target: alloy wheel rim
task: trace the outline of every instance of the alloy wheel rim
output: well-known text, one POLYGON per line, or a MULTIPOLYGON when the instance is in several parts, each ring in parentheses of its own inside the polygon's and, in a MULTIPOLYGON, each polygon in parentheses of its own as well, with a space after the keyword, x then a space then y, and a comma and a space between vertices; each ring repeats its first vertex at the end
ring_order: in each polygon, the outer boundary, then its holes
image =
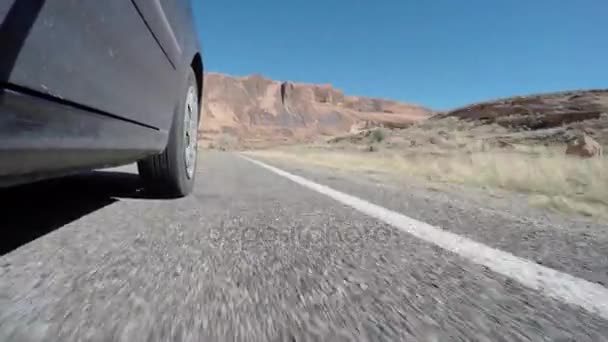
POLYGON ((190 87, 188 91, 185 105, 184 122, 184 150, 186 174, 189 179, 192 179, 194 175, 196 162, 197 150, 198 112, 198 106, 194 87, 190 87))

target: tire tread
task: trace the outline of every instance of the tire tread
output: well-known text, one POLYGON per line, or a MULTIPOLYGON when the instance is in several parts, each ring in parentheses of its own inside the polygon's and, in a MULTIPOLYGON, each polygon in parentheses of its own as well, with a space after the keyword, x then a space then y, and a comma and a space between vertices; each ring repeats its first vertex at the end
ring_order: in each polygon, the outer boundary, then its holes
MULTIPOLYGON (((162 153, 151 156, 138 162, 138 170, 140 175, 146 184, 146 189, 156 194, 166 197, 182 197, 186 195, 191 191, 194 180, 184 180, 185 176, 181 174, 183 170, 178 165, 182 160, 178 154, 182 151, 177 151, 176 144, 179 145, 176 139, 180 139, 179 133, 180 122, 176 121, 181 119, 179 116, 174 114, 173 120, 169 135, 167 146, 162 153)), ((187 78, 188 86, 192 85, 197 86, 192 70, 187 78)), ((178 106, 176 114, 180 113, 180 107, 178 106)))

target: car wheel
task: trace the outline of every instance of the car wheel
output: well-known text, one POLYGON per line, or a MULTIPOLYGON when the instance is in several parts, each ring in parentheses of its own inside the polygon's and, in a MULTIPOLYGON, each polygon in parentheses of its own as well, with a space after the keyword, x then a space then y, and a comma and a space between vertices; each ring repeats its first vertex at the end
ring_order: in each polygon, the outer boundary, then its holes
POLYGON ((161 154, 152 156, 138 162, 138 170, 148 190, 160 196, 167 197, 182 197, 188 195, 192 190, 195 181, 197 157, 197 137, 199 118, 199 105, 198 90, 194 72, 190 70, 187 77, 186 91, 180 97, 177 111, 174 116, 166 148, 161 154))

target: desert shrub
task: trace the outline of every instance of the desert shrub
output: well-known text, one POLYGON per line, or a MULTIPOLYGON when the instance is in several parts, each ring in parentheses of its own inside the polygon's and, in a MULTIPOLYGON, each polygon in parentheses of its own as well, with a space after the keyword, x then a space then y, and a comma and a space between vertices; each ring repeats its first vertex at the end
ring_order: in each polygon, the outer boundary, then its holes
POLYGON ((387 138, 388 135, 385 129, 377 129, 373 130, 370 136, 371 141, 374 143, 379 143, 383 141, 387 138))
POLYGON ((228 134, 222 134, 217 138, 216 143, 216 148, 223 151, 236 149, 238 147, 239 143, 238 137, 228 134))

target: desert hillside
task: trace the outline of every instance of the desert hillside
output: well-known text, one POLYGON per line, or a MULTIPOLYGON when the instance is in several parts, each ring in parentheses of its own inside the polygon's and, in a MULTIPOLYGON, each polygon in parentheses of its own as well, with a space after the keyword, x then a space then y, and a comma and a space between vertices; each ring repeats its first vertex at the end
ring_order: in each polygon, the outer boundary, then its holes
POLYGON ((371 128, 334 137, 320 143, 256 151, 258 157, 279 159, 352 172, 375 175, 382 179, 394 178, 401 179, 406 176, 419 177, 422 182, 457 183, 484 189, 507 190, 529 194, 530 203, 568 213, 576 213, 608 220, 608 179, 607 175, 608 159, 602 152, 608 147, 608 90, 587 90, 513 97, 476 104, 437 114, 403 129, 371 128))
POLYGON ((519 96, 474 104, 435 115, 432 120, 439 120, 450 117, 483 125, 490 124, 496 124, 519 136, 524 136, 541 140, 554 139, 558 143, 566 143, 572 134, 566 133, 584 133, 599 141, 604 146, 608 145, 608 94, 608 90, 582 90, 580 91, 572 91, 519 96))
POLYGON ((306 141, 322 135, 330 136, 343 134, 355 129, 374 126, 395 127, 405 127, 422 119, 428 118, 432 114, 431 110, 418 105, 397 102, 383 99, 349 96, 329 85, 321 85, 274 81, 258 75, 239 78, 217 73, 210 73, 205 76, 204 110, 201 125, 200 138, 203 145, 229 139, 240 144, 251 145, 258 143, 274 143, 306 141))

